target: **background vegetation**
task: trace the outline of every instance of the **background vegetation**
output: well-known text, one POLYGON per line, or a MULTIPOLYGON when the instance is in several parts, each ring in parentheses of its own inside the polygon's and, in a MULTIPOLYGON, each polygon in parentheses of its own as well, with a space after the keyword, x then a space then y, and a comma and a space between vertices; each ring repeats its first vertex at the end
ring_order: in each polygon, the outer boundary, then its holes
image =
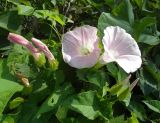
POLYGON ((149 123, 160 123, 160 35, 160 0, 30 0, 0 0, 0 57, 0 122, 5 123, 63 123, 98 123, 96 122, 103 123, 136 123, 140 122, 149 123), (96 71, 91 71, 88 69, 78 70, 70 67, 63 62, 61 51, 61 38, 64 33, 78 26, 84 25, 85 24, 92 25, 99 29, 98 35, 102 38, 103 34, 103 29, 107 26, 119 26, 123 28, 134 37, 140 47, 142 55, 143 63, 140 69, 131 75, 131 79, 125 82, 128 75, 115 63, 111 63, 96 71), (41 39, 50 49, 59 62, 59 69, 53 72, 47 63, 44 67, 38 67, 29 53, 23 46, 10 44, 7 38, 9 32, 13 32, 22 35, 28 39, 35 37, 41 39), (138 78, 139 78, 138 84, 131 90, 131 83, 138 78), (25 81, 29 81, 30 87, 25 86, 25 81))

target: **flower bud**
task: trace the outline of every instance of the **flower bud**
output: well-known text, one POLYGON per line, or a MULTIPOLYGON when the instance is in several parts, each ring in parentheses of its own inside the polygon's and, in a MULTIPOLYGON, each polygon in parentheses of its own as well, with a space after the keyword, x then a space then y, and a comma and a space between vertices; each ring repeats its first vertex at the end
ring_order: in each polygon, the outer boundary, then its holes
POLYGON ((36 48, 26 39, 22 36, 14 33, 9 33, 8 37, 8 41, 9 40, 14 43, 24 46, 30 51, 36 62, 36 63, 39 67, 43 66, 46 62, 45 55, 42 53, 36 48))
POLYGON ((32 40, 32 41, 39 49, 40 50, 44 53, 47 58, 48 58, 49 64, 52 70, 54 71, 58 69, 58 61, 56 60, 51 52, 46 45, 47 44, 45 44, 39 40, 35 38, 30 39, 32 40))
POLYGON ((45 65, 46 61, 45 56, 43 53, 39 53, 39 56, 37 58, 33 57, 35 58, 35 62, 37 65, 37 66, 41 67, 45 65))
POLYGON ((29 41, 22 36, 14 33, 9 33, 8 38, 8 40, 12 41, 11 42, 19 44, 23 46, 27 46, 29 43, 29 41))
POLYGON ((53 59, 55 59, 53 55, 46 45, 47 44, 45 44, 39 40, 35 38, 33 38, 31 39, 34 44, 45 54, 49 61, 53 59))

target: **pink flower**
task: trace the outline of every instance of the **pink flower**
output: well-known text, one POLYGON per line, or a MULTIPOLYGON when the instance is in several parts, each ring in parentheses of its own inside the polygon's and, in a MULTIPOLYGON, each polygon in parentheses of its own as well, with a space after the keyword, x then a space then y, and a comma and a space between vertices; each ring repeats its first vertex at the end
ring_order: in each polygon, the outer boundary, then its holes
POLYGON ((104 36, 102 40, 102 41, 104 48, 105 52, 102 55, 100 59, 100 63, 103 64, 109 63, 110 62, 114 62, 114 61, 118 63, 127 73, 134 72, 139 68, 140 68, 142 62, 141 57, 141 53, 138 46, 136 42, 131 36, 130 34, 129 34, 123 29, 117 26, 118 27, 109 26, 111 27, 107 27, 104 31, 104 36))
POLYGON ((26 47, 31 53, 35 59, 38 59, 40 57, 41 53, 39 53, 38 49, 33 46, 29 41, 22 36, 14 33, 9 33, 8 38, 8 40, 12 41, 11 42, 19 44, 26 47))
POLYGON ((97 29, 94 27, 87 25, 84 26, 75 28, 73 31, 70 31, 65 34, 64 34, 62 42, 62 53, 64 61, 70 65, 70 66, 81 69, 82 68, 89 68, 95 65, 96 64, 100 54, 100 49, 98 48, 98 44, 97 29))

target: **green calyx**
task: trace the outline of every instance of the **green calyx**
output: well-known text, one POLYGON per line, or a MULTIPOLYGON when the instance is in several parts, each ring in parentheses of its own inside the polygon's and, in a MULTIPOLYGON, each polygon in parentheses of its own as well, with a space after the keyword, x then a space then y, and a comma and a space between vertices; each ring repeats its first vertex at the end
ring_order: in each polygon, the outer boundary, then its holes
POLYGON ((45 65, 46 61, 46 60, 45 56, 42 52, 40 56, 39 54, 39 58, 35 60, 35 61, 37 65, 37 66, 41 67, 45 65))
POLYGON ((54 71, 58 69, 59 62, 55 59, 49 61, 50 68, 54 71))

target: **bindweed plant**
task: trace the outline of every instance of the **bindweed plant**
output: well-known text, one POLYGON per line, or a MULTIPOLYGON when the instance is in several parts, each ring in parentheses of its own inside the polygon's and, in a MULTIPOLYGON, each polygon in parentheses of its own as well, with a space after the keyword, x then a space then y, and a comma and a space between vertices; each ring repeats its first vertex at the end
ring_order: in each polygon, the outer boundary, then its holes
POLYGON ((0 122, 5 123, 100 123, 145 123, 149 122, 156 123, 160 122, 160 72, 159 68, 160 62, 159 46, 160 40, 159 16, 160 2, 157 0, 152 1, 142 0, 104 0, 100 1, 94 0, 84 0, 80 1, 70 0, 53 0, 49 1, 45 0, 36 0, 32 1, 24 0, 19 1, 11 0, 1 0, 0 9, 0 36, 1 41, 0 50, 1 54, 0 65, 0 122))

